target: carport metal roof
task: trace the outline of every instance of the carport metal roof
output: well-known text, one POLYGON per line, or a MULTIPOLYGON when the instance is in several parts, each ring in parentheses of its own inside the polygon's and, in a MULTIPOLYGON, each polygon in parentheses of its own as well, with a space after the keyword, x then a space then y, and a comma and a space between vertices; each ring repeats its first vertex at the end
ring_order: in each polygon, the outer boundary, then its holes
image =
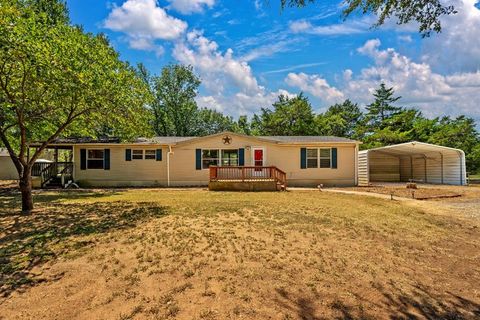
POLYGON ((371 149, 364 151, 373 152, 377 152, 384 153, 396 156, 423 155, 427 156, 429 154, 436 154, 440 153, 444 155, 448 154, 451 155, 459 155, 464 157, 464 153, 463 150, 443 146, 420 142, 414 141, 410 142, 387 146, 371 149))

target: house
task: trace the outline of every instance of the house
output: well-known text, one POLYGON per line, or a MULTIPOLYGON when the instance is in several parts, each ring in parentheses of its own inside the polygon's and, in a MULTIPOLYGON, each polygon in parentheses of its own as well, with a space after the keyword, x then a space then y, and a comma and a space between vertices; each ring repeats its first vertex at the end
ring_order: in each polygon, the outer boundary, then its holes
MULTIPOLYGON (((108 187, 133 186, 204 186, 221 182, 239 183, 243 186, 250 184, 249 190, 256 190, 252 186, 274 180, 283 187, 287 186, 316 186, 320 184, 328 186, 352 186, 357 184, 357 155, 360 142, 344 138, 325 136, 250 136, 229 132, 200 137, 159 137, 138 139, 131 143, 123 143, 114 139, 58 139, 47 147, 56 150, 70 150, 72 162, 58 162, 42 169, 37 168, 36 172, 44 172, 39 185, 44 186, 66 173, 81 186, 108 187)), ((33 148, 39 145, 31 144, 33 148)))

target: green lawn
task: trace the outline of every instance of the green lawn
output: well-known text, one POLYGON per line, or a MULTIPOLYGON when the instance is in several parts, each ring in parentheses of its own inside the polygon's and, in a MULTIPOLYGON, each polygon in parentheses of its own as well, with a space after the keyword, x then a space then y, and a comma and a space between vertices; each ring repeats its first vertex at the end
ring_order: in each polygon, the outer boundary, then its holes
POLYGON ((327 318, 358 319, 395 317, 402 318, 473 318, 480 312, 479 265, 480 232, 478 220, 471 221, 451 214, 437 214, 438 210, 408 206, 403 202, 311 191, 248 193, 210 192, 198 189, 186 190, 134 189, 97 191, 43 192, 35 196, 37 209, 34 215, 22 218, 17 215, 18 195, 7 192, 0 194, 0 203, 5 209, 0 216, 1 237, 0 241, 2 293, 6 301, 1 305, 6 318, 25 317, 40 319, 59 318, 156 319, 320 319, 327 318))

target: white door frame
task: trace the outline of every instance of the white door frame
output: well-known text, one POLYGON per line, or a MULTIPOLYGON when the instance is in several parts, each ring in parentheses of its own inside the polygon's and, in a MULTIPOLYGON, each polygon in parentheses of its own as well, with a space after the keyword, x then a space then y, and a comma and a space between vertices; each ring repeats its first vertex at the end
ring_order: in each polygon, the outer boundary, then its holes
POLYGON ((251 147, 252 153, 251 151, 252 163, 251 161, 252 166, 255 166, 255 150, 262 150, 263 152, 262 166, 265 166, 266 162, 266 152, 265 147, 259 146, 253 146, 255 147, 251 147))
MULTIPOLYGON (((262 156, 263 154, 262 161, 262 167, 264 167, 266 163, 266 152, 265 147, 256 146, 258 147, 253 147, 251 148, 252 152, 251 154, 252 156, 252 166, 255 166, 255 150, 262 150, 262 156)), ((253 170, 253 176, 257 177, 261 177, 265 175, 265 173, 263 169, 258 170, 260 171, 253 170)))

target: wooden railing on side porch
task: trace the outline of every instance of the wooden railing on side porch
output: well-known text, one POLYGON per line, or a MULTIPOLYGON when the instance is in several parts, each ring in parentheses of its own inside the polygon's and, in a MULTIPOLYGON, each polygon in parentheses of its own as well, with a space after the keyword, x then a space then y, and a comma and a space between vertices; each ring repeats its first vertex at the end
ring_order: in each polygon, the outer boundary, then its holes
POLYGON ((67 179, 71 179, 73 174, 73 162, 43 162, 39 163, 35 163, 32 169, 32 176, 39 176, 41 179, 41 186, 42 188, 50 181, 55 178, 61 178, 63 177, 67 179))
POLYGON ((239 181, 244 182, 249 181, 274 181, 280 184, 285 188, 287 181, 285 172, 281 170, 274 166, 220 166, 210 166, 210 181, 239 181))

